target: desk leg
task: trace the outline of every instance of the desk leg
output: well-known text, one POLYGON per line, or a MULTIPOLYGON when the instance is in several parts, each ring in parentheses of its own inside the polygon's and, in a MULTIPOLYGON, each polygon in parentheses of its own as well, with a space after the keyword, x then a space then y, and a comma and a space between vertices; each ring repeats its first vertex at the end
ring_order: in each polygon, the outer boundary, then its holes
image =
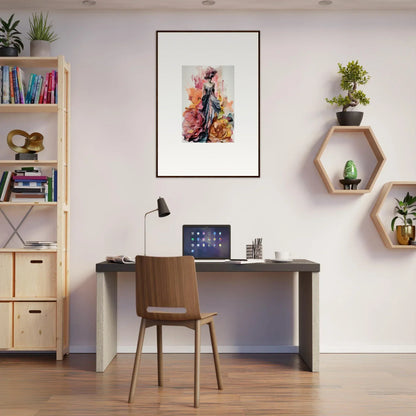
POLYGON ((117 353, 117 274, 114 272, 101 272, 97 274, 97 305, 96 328, 96 372, 104 372, 107 367, 117 353))
POLYGON ((312 372, 319 372, 319 273, 305 272, 299 272, 299 353, 301 357, 308 366, 312 372))

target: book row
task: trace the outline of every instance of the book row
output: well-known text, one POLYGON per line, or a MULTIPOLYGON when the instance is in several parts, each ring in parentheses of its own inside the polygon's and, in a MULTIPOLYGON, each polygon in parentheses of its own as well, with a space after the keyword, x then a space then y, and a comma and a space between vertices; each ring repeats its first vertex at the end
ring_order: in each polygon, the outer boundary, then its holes
POLYGON ((0 95, 2 104, 53 104, 57 103, 57 71, 54 70, 44 75, 31 73, 27 80, 24 72, 20 67, 4 66, 0 66, 0 95))
POLYGON ((57 170, 53 169, 50 177, 43 175, 42 174, 39 168, 28 167, 28 168, 23 167, 14 171, 4 171, 0 180, 0 202, 4 202, 8 201, 13 202, 57 202, 57 170))

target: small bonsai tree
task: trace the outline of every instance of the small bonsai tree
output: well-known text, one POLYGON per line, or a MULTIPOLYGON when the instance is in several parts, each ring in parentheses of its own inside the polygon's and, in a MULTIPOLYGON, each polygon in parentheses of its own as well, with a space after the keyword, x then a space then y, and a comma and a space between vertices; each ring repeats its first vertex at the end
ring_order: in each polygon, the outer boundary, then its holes
POLYGON ((398 218, 402 219, 404 225, 413 225, 413 219, 416 219, 410 217, 416 217, 416 196, 411 196, 408 191, 402 202, 396 198, 397 204, 395 208, 395 212, 400 215, 398 215, 393 218, 391 222, 391 228, 393 232, 394 230, 395 223, 398 218))
POLYGON ((340 94, 330 99, 326 98, 327 102, 338 106, 342 106, 342 111, 346 111, 350 107, 355 107, 359 104, 366 105, 370 102, 362 90, 357 90, 357 86, 366 84, 370 78, 367 71, 360 65, 359 65, 358 60, 349 62, 346 67, 339 63, 338 64, 339 69, 338 73, 342 74, 340 85, 342 90, 347 91, 347 95, 343 96, 340 94))
POLYGON ((48 13, 44 16, 41 11, 39 14, 33 13, 29 20, 29 24, 30 28, 27 34, 30 40, 40 40, 47 41, 52 43, 58 39, 58 37, 52 28, 52 24, 49 24, 48 19, 48 13))
POLYGON ((17 27, 20 22, 20 20, 13 21, 14 15, 13 13, 7 21, 0 18, 0 47, 6 48, 11 47, 17 49, 19 54, 24 48, 24 46, 20 37, 21 33, 17 29, 17 27))

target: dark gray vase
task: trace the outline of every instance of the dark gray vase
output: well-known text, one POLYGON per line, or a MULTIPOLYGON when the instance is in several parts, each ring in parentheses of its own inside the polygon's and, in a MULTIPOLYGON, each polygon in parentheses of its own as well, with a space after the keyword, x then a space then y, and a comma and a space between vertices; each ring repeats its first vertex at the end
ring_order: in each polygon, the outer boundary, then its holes
POLYGON ((18 49, 17 49, 13 47, 0 47, 0 56, 18 56, 18 49))
POLYGON ((340 126, 359 126, 361 123, 363 116, 363 112, 353 111, 342 111, 336 113, 337 118, 340 126))

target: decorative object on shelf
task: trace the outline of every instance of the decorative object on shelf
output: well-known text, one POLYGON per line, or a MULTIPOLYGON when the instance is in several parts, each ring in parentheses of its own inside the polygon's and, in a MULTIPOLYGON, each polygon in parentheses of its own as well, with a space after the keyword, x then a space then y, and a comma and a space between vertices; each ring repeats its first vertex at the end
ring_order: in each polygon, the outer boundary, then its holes
POLYGON ((315 165, 329 193, 334 194, 350 194, 350 195, 367 193, 371 191, 378 176, 386 160, 385 156, 372 130, 369 126, 334 126, 331 127, 320 148, 314 160, 315 165), (368 179, 364 177, 365 186, 361 189, 336 189, 330 175, 327 171, 322 161, 324 153, 330 141, 336 141, 338 133, 349 133, 352 140, 361 140, 369 146, 370 150, 374 155, 377 162, 374 166, 368 179))
POLYGON ((156 36, 157 57, 156 94, 157 177, 260 177, 260 115, 259 111, 260 99, 259 77, 260 63, 260 31, 157 31, 156 36))
POLYGON ((355 164, 352 160, 348 160, 345 165, 344 170, 344 178, 340 179, 340 183, 344 186, 344 190, 355 190, 357 189, 357 185, 361 182, 361 179, 357 179, 357 169, 355 164))
POLYGON ((415 226, 413 226, 413 220, 416 216, 416 196, 411 196, 408 191, 402 201, 396 198, 397 204, 394 211, 398 214, 392 219, 391 224, 391 228, 393 232, 395 225, 397 219, 400 218, 403 222, 404 225, 396 226, 396 234, 397 240, 400 245, 408 245, 410 242, 410 240, 415 240, 415 226))
POLYGON ((51 43, 57 40, 58 38, 57 34, 53 31, 52 26, 48 21, 48 12, 45 16, 41 11, 39 14, 35 13, 29 18, 29 22, 30 28, 27 34, 30 41, 30 56, 45 57, 50 56, 50 51, 51 43))
POLYGON ((144 255, 146 255, 146 223, 147 215, 154 212, 158 211, 158 216, 160 217, 164 217, 170 215, 170 212, 164 198, 160 197, 159 197, 157 201, 157 208, 152 210, 145 213, 144 218, 144 255))
POLYGON ((20 52, 24 49, 23 43, 19 35, 22 33, 16 29, 21 20, 14 20, 14 15, 13 13, 7 21, 0 18, 0 56, 18 56, 20 52))
POLYGON ((7 141, 9 148, 18 154, 14 155, 16 160, 38 160, 37 152, 44 150, 43 141, 43 134, 36 132, 30 134, 22 130, 16 129, 9 132, 7 137, 7 141), (15 135, 25 137, 25 142, 22 146, 18 146, 13 143, 13 139, 15 135))
POLYGON ((254 257, 253 244, 247 244, 246 247, 246 259, 254 259, 254 257))
POLYGON ((346 111, 350 107, 355 107, 359 104, 366 105, 371 103, 362 90, 357 90, 357 86, 366 84, 370 78, 367 71, 356 61, 349 62, 346 67, 339 63, 338 64, 339 69, 338 73, 342 75, 340 85, 341 89, 348 92, 346 96, 339 95, 335 96, 331 99, 326 98, 326 102, 342 107, 342 111, 336 113, 339 124, 343 126, 359 126, 363 117, 363 112, 355 111, 346 111))
POLYGON ((262 238, 255 238, 252 243, 253 251, 253 259, 262 259, 263 257, 263 253, 262 238))

